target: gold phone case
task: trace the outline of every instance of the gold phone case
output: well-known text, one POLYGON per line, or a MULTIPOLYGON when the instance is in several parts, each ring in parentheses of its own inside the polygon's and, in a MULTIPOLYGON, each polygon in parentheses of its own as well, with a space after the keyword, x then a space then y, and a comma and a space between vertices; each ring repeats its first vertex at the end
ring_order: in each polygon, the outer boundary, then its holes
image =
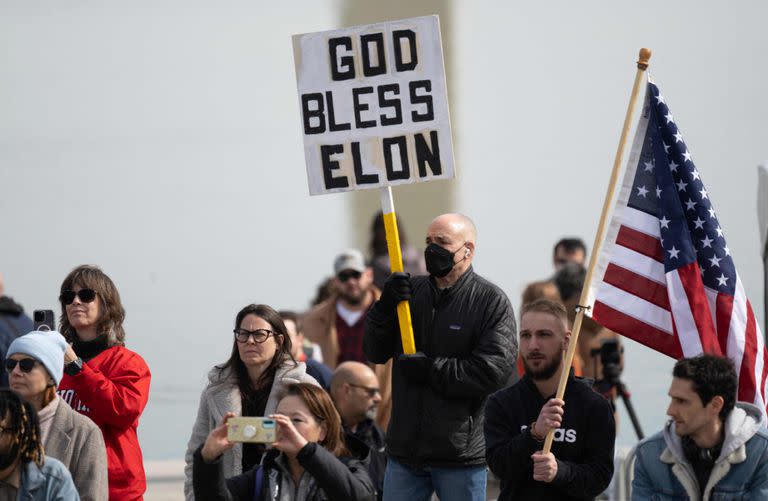
POLYGON ((273 419, 262 417, 233 417, 228 420, 227 424, 228 428, 227 433, 228 440, 232 442, 263 443, 273 443, 276 439, 276 423, 273 419))

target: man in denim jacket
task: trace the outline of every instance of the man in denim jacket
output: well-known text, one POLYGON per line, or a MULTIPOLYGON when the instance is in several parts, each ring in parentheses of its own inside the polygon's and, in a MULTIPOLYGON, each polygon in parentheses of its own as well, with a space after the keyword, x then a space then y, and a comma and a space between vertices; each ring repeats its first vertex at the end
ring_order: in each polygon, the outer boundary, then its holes
POLYGON ((736 405, 737 377, 733 365, 727 358, 710 355, 702 355, 678 361, 673 370, 673 380, 668 393, 671 399, 667 412, 672 418, 662 431, 640 443, 636 453, 632 500, 699 499, 703 501, 725 499, 768 499, 768 434, 762 425, 764 413, 754 405, 740 402, 736 405))

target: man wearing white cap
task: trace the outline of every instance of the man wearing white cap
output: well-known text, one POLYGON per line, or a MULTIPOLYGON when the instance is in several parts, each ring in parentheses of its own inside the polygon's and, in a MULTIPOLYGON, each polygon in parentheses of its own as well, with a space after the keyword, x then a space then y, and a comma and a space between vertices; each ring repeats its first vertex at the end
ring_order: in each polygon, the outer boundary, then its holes
POLYGON ((380 292, 373 285, 373 274, 371 268, 366 265, 362 253, 356 249, 348 249, 337 256, 334 261, 334 294, 327 300, 321 303, 307 313, 304 319, 305 334, 310 340, 319 344, 322 350, 324 363, 333 369, 339 364, 346 361, 367 362, 361 346, 364 330, 365 314, 378 297, 380 292))
MULTIPOLYGON (((334 261, 333 295, 315 307, 306 314, 303 320, 305 334, 308 339, 320 345, 324 363, 332 369, 347 361, 369 363, 363 352, 362 342, 364 331, 366 314, 379 297, 380 292, 373 283, 373 272, 371 267, 367 266, 361 252, 356 249, 348 249, 338 255, 334 261)), ((378 378, 382 400, 379 406, 375 422, 384 429, 388 422, 391 407, 390 386, 391 363, 384 365, 370 364, 378 378)))

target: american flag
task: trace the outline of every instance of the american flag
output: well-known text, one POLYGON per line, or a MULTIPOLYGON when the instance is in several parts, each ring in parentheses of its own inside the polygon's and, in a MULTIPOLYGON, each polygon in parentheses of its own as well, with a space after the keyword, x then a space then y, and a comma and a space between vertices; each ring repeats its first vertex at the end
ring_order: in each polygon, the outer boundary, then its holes
POLYGON ((768 361, 762 335, 736 269, 709 195, 673 116, 657 86, 649 80, 642 113, 613 215, 590 286, 594 304, 591 317, 603 326, 674 358, 690 357, 704 352, 728 356, 734 363, 739 379, 738 400, 754 403, 761 409, 766 409, 766 377, 768 361))

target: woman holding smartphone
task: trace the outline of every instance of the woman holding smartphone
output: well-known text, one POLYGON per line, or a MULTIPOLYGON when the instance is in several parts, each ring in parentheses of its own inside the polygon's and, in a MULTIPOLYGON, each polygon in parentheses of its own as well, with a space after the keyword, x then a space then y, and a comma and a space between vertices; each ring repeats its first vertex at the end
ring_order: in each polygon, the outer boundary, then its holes
POLYGON ((368 449, 364 444, 350 441, 349 447, 344 443, 340 417, 327 393, 317 386, 299 383, 288 386, 278 404, 276 414, 270 416, 277 423, 277 439, 261 463, 243 474, 225 480, 229 496, 224 491, 220 462, 221 455, 235 445, 227 439, 227 420, 235 414, 227 414, 222 423, 209 434, 205 443, 194 452, 194 488, 197 499, 214 500, 233 499, 240 500, 275 501, 289 499, 293 501, 373 501, 377 497, 365 465, 368 449))
MULTIPOLYGON (((208 374, 209 383, 201 395, 198 413, 187 448, 185 474, 185 496, 187 501, 207 501, 207 498, 195 498, 192 482, 193 453, 205 441, 207 436, 223 419, 226 414, 231 412, 239 416, 263 416, 274 413, 278 402, 278 394, 287 384, 305 382, 317 385, 316 380, 307 374, 304 363, 296 362, 292 355, 291 341, 283 321, 276 310, 264 304, 250 304, 240 310, 236 316, 233 334, 231 355, 225 363, 215 366, 208 374)), ((259 463, 265 450, 263 444, 238 444, 226 450, 221 461, 224 477, 231 477, 248 470, 259 463)))
POLYGON ((102 431, 107 451, 109 499, 113 501, 126 501, 141 500, 146 489, 146 482, 141 451, 137 435, 138 421, 147 403, 151 376, 148 366, 139 355, 125 347, 125 333, 122 325, 126 315, 118 291, 111 279, 97 266, 85 265, 75 268, 64 280, 60 290, 61 316, 61 332, 69 343, 64 356, 64 375, 59 386, 59 395, 76 411, 89 417, 102 431))

